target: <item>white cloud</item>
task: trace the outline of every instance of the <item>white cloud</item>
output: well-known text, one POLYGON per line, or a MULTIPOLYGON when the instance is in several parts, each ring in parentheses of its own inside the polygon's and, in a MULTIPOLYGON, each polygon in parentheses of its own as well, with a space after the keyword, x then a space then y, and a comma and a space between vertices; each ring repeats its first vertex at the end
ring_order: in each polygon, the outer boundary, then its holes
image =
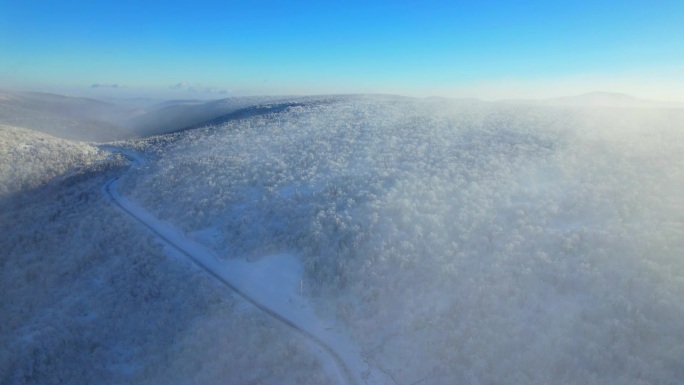
POLYGON ((205 86, 199 83, 194 84, 187 82, 180 82, 173 85, 169 86, 170 89, 175 90, 184 90, 190 92, 196 93, 213 94, 226 94, 230 92, 230 90, 219 88, 205 86))
POLYGON ((182 89, 190 87, 190 84, 186 82, 179 82, 179 83, 169 86, 170 89, 182 89))
POLYGON ((126 87, 122 85, 117 83, 108 84, 106 83, 95 83, 90 86, 92 88, 124 88, 126 87))

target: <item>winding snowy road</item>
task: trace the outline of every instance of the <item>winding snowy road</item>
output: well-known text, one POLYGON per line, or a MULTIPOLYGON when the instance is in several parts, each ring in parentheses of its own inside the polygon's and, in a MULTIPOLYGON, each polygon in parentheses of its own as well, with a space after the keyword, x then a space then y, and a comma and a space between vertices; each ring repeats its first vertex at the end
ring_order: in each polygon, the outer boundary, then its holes
MULTIPOLYGON (((115 177, 104 184, 102 191, 114 205, 150 231, 161 240, 245 300, 277 321, 286 325, 311 342, 314 351, 323 363, 330 375, 336 377, 340 384, 354 384, 374 382, 384 375, 375 370, 367 369, 368 364, 363 361, 359 349, 350 344, 349 340, 333 327, 317 318, 312 308, 304 298, 295 295, 281 294, 283 291, 264 290, 264 282, 255 282, 252 264, 246 262, 221 260, 208 248, 188 238, 179 230, 170 224, 158 219, 141 207, 119 194, 117 188, 119 177, 115 177), (366 372, 363 378, 359 375, 364 368, 366 372)), ((103 147, 105 150, 120 154, 128 159, 132 167, 142 164, 144 160, 132 152, 112 147, 103 147)), ((288 258, 278 256, 280 261, 288 258)))

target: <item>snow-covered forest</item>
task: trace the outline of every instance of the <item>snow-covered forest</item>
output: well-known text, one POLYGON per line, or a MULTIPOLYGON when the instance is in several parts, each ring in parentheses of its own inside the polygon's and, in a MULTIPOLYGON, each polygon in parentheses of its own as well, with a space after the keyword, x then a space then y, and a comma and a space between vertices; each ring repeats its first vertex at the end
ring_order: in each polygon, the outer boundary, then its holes
POLYGON ((120 175, 118 192, 226 260, 255 262, 282 253, 296 257, 304 267, 300 291, 321 319, 335 320, 350 343, 359 347, 364 363, 385 375, 387 384, 684 384, 684 197, 684 109, 559 106, 377 96, 333 96, 266 100, 200 128, 109 144, 139 154, 146 162, 130 168, 124 158, 92 144, 51 139, 20 129, 0 125, 0 176, 2 180, 0 314, 0 383, 334 383, 308 342, 246 304, 159 242, 155 236, 109 203, 100 190, 106 181, 120 175))
POLYGON ((103 157, 92 145, 61 140, 14 127, 0 126, 2 138, 2 194, 0 198, 0 365, 0 384, 218 384, 222 383, 317 384, 333 383, 322 370, 323 364, 299 336, 245 303, 184 260, 180 259, 113 206, 102 193, 102 184, 128 170, 128 163, 120 156, 103 157))
POLYGON ((72 169, 95 161, 99 157, 97 148, 81 142, 73 142, 57 138, 27 129, 0 124, 0 176, 0 197, 39 186, 58 176, 62 177, 72 169))

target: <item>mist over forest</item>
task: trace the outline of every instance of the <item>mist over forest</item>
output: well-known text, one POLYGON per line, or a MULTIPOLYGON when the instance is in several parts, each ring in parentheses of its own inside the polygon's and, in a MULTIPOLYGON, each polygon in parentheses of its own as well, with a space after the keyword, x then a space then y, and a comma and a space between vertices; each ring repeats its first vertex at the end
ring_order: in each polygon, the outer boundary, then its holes
POLYGON ((278 96, 135 103, 76 98, 59 95, 8 91, 0 93, 0 341, 0 384, 92 383, 287 384, 684 384, 684 165, 684 107, 675 103, 654 102, 618 94, 598 93, 548 100, 486 102, 474 99, 413 98, 385 95, 278 96), (274 317, 245 298, 240 290, 278 315, 274 317))

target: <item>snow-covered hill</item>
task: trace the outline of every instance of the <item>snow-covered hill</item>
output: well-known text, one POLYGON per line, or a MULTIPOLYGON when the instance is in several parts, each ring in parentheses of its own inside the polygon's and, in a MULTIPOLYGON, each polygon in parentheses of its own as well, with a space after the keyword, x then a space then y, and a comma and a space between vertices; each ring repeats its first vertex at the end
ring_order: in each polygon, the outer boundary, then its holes
POLYGON ((283 97, 246 97, 215 100, 174 100, 162 102, 156 102, 145 99, 129 99, 105 101, 47 93, 10 91, 0 91, 0 124, 26 128, 64 139, 97 142, 107 142, 170 133, 192 127, 197 127, 220 117, 267 102, 277 101, 283 97))
POLYGON ((237 111, 265 103, 275 101, 283 97, 241 97, 207 101, 203 100, 190 100, 168 101, 148 108, 144 113, 132 118, 129 124, 140 136, 156 135, 169 133, 192 127, 197 127, 207 124, 212 120, 237 111))
POLYGON ((348 97, 325 103, 306 103, 176 135, 173 140, 137 143, 155 157, 142 168, 123 177, 123 193, 228 258, 256 259, 282 251, 297 255, 306 267, 305 291, 317 304, 321 317, 339 319, 366 353, 368 362, 409 384, 423 379, 429 383, 661 383, 682 378, 682 329, 672 320, 684 317, 684 302, 680 298, 684 268, 684 211, 679 197, 684 189, 684 131, 682 110, 570 110, 561 108, 513 106, 468 102, 420 101, 388 97, 348 97))
MULTIPOLYGON (((303 267, 290 281, 301 279, 295 290, 324 323, 360 350, 358 377, 380 372, 387 383, 678 384, 683 377, 684 272, 684 111, 680 109, 622 108, 579 108, 374 96, 339 96, 234 101, 229 109, 197 107, 193 125, 211 109, 214 125, 116 144, 142 155, 146 161, 131 170, 117 154, 94 162, 79 158, 67 167, 81 165, 83 171, 0 203, 1 262, 0 345, 11 348, 0 352, 0 382, 15 383, 334 383, 306 342, 229 294, 195 268, 158 243, 154 235, 109 204, 99 191, 105 182, 120 175, 117 193, 226 261, 225 266, 259 266, 258 274, 241 277, 253 287, 279 270, 303 267), (268 267, 271 259, 285 255, 288 262, 268 267)), ((12 149, 29 133, 11 128, 12 149)))
POLYGON ((3 171, 7 167, 30 182, 39 181, 0 198, 0 373, 0 384, 216 384, 223 383, 334 384, 323 369, 324 365, 304 340, 285 327, 249 305, 205 274, 163 247, 156 238, 113 206, 101 192, 104 183, 127 170, 128 162, 115 154, 106 158, 85 156, 97 148, 48 137, 22 129, 2 127, 3 145, 15 145, 9 151, 22 151, 21 145, 37 138, 38 144, 31 156, 1 153, 3 171))
POLYGON ((16 192, 34 188, 76 167, 80 167, 93 162, 101 157, 97 148, 81 142, 74 142, 58 138, 35 131, 17 127, 8 126, 0 124, 0 186, 0 197, 16 192))

